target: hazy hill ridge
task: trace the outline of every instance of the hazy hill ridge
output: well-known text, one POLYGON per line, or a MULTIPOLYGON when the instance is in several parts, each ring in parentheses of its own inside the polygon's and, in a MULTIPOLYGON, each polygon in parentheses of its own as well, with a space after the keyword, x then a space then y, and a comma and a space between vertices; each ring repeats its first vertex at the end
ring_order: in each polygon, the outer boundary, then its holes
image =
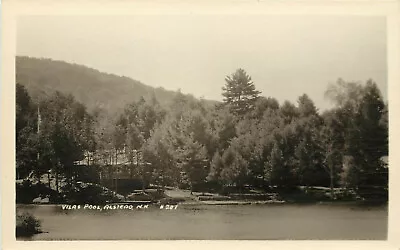
POLYGON ((30 94, 35 99, 43 95, 48 95, 56 91, 66 94, 71 94, 80 102, 86 105, 89 110, 97 108, 104 109, 111 113, 122 110, 126 104, 139 100, 142 96, 146 99, 151 99, 154 95, 161 105, 167 104, 173 99, 177 92, 163 89, 162 87, 156 88, 146 85, 136 80, 123 76, 119 76, 102 72, 82 65, 68 63, 63 61, 54 60, 45 58, 37 58, 22 56, 16 56, 16 82, 25 86, 30 94))

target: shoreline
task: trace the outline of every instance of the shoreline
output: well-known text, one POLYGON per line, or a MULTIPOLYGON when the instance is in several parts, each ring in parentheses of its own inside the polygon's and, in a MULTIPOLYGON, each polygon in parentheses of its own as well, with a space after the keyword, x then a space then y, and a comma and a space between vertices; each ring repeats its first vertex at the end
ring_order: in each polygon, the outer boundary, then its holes
POLYGON ((290 204, 297 205, 304 204, 330 204, 375 205, 388 205, 388 200, 383 198, 361 198, 353 195, 352 197, 346 196, 336 196, 336 199, 331 199, 326 193, 326 188, 314 187, 314 191, 311 193, 304 192, 301 188, 292 192, 262 191, 253 191, 245 193, 231 193, 223 195, 215 192, 202 192, 196 191, 190 192, 189 190, 170 187, 166 187, 162 195, 155 195, 154 192, 149 192, 150 188, 143 191, 134 189, 132 197, 125 197, 120 194, 121 198, 114 200, 95 200, 87 201, 83 199, 79 201, 53 201, 48 199, 44 202, 39 202, 15 203, 22 205, 71 205, 86 204, 99 205, 114 204, 143 205, 197 205, 247 205, 290 204))
MULTIPOLYGON (((152 202, 147 204, 151 206, 165 204, 188 206, 205 205, 210 206, 233 205, 231 206, 240 205, 342 205, 377 206, 381 206, 388 205, 388 201, 339 201, 341 200, 333 201, 300 201, 270 200, 261 200, 255 201, 241 200, 219 201, 210 201, 212 200, 204 201, 195 201, 193 200, 191 201, 174 202, 168 203, 152 202)), ((16 203, 16 206, 32 206, 47 207, 67 205, 86 205, 84 204, 79 204, 55 203, 39 204, 31 203, 27 204, 23 203, 16 203)), ((100 204, 95 205, 105 205, 124 204, 128 204, 131 202, 110 202, 112 203, 100 204)))

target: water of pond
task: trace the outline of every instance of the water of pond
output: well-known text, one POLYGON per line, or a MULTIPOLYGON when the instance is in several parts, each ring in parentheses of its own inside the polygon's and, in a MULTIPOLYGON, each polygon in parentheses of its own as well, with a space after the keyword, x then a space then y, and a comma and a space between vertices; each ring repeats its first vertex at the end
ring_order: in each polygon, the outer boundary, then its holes
POLYGON ((177 239, 228 240, 232 239, 277 240, 285 240, 289 239, 300 240, 312 239, 331 240, 385 240, 387 236, 388 211, 387 206, 367 207, 361 207, 353 205, 325 204, 303 205, 270 205, 200 205, 190 206, 180 205, 175 209, 171 210, 161 209, 155 206, 151 206, 147 209, 119 210, 89 210, 85 209, 73 210, 62 210, 60 206, 52 205, 17 205, 17 213, 30 212, 42 221, 42 230, 46 232, 36 235, 29 240, 146 240, 177 239))

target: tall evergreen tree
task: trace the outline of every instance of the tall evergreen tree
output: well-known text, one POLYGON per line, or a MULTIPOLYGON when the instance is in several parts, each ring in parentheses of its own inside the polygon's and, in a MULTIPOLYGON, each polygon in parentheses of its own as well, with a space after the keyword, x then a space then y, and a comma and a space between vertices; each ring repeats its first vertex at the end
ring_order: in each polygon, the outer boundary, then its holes
POLYGON ((248 177, 249 171, 248 167, 248 163, 240 154, 237 150, 230 146, 223 154, 222 159, 224 164, 224 168, 221 172, 221 178, 224 180, 225 184, 234 185, 239 188, 242 189, 248 177))
POLYGON ((281 106, 280 108, 280 112, 286 125, 291 123, 293 121, 299 117, 299 112, 297 107, 292 103, 286 100, 281 106))
POLYGON ((317 109, 315 106, 313 101, 309 98, 307 94, 304 94, 298 98, 298 110, 300 114, 300 116, 305 117, 312 115, 316 115, 317 113, 317 109))
MULTIPOLYGON (((371 80, 367 81, 366 86, 359 83, 348 83, 340 79, 335 85, 331 85, 326 93, 336 104, 339 112, 337 112, 342 114, 342 118, 344 139, 343 146, 346 162, 343 161, 344 169, 342 177, 342 183, 345 183, 347 187, 355 188, 371 186, 372 185, 381 184, 379 174, 382 170, 381 157, 387 155, 388 150, 387 135, 387 127, 383 121, 385 116, 385 105, 382 99, 380 92, 375 83, 371 80)), ((382 184, 387 185, 387 183, 382 184)))
POLYGON ((256 89, 254 84, 250 76, 242 69, 237 69, 235 73, 225 78, 226 83, 224 87, 222 88, 223 90, 224 101, 236 115, 242 116, 254 108, 256 100, 257 100, 261 92, 256 89))
POLYGON ((38 138, 37 127, 37 111, 35 110, 35 106, 29 95, 27 91, 23 85, 17 84, 16 87, 16 166, 17 170, 16 174, 17 178, 24 178, 28 176, 33 170, 37 169, 37 154, 38 150, 37 145, 38 138))
POLYGON ((220 182, 221 180, 220 176, 222 169, 223 171, 224 164, 221 156, 219 152, 217 150, 214 155, 211 162, 210 169, 209 173, 207 177, 207 180, 211 181, 215 181, 220 182))

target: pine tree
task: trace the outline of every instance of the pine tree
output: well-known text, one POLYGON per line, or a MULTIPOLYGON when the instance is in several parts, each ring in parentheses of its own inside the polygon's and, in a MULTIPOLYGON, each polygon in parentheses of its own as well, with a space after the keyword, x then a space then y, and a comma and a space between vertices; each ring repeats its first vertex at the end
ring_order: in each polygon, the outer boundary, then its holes
POLYGON ((309 98, 307 94, 304 94, 298 98, 298 110, 300 114, 300 116, 305 117, 312 115, 316 115, 317 113, 317 109, 315 106, 313 101, 309 98))
POLYGON ((255 89, 255 86, 250 76, 242 69, 238 69, 235 73, 225 78, 226 84, 222 89, 223 91, 224 101, 230 108, 233 113, 240 116, 244 115, 248 112, 254 108, 256 100, 257 100, 261 92, 255 89))
POLYGON ((385 186, 388 183, 383 183, 379 174, 382 170, 381 157, 387 155, 388 150, 387 135, 387 128, 380 122, 384 116, 385 105, 382 99, 380 91, 374 82, 369 79, 365 85, 358 83, 349 83, 339 79, 336 85, 331 85, 326 93, 336 104, 338 109, 342 115, 341 120, 344 126, 343 131, 343 150, 345 154, 345 158, 350 159, 344 170, 344 176, 342 176, 342 182, 345 186, 357 189, 377 185, 381 185, 385 186))
POLYGON ((207 180, 212 181, 220 181, 220 174, 224 167, 224 164, 221 156, 219 152, 217 150, 214 155, 211 162, 210 171, 207 177, 207 180))

